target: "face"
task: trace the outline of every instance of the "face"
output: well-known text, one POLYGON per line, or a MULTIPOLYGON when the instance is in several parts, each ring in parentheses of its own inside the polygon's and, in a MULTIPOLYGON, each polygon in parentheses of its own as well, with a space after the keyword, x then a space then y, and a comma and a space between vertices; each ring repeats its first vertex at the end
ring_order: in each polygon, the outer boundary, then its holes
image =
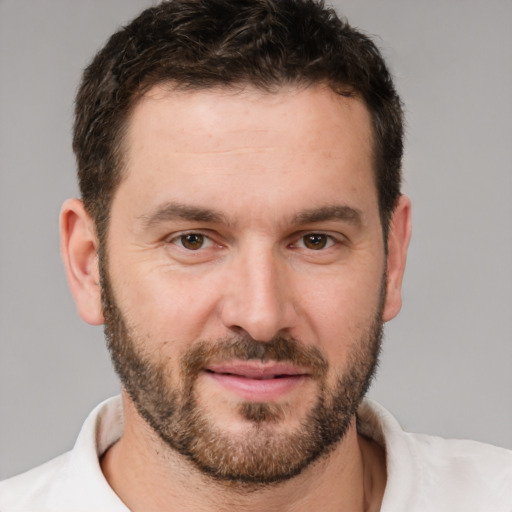
POLYGON ((297 474, 318 457, 329 452, 344 435, 367 388, 375 366, 386 309, 385 286, 386 261, 372 163, 370 117, 363 103, 354 98, 343 98, 322 87, 284 90, 270 95, 256 90, 183 92, 154 88, 135 106, 126 137, 126 174, 113 199, 107 246, 102 263, 104 317, 112 355, 126 391, 140 414, 169 446, 189 458, 200 470, 217 478, 257 483, 276 482, 297 474))

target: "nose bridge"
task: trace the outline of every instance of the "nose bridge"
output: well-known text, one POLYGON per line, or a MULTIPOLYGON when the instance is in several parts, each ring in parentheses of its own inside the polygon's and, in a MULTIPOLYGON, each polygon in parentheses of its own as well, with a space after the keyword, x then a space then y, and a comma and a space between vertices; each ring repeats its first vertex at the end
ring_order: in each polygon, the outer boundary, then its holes
POLYGON ((279 333, 291 327, 293 320, 293 306, 290 300, 289 288, 287 290, 285 264, 271 245, 260 241, 254 241, 239 249, 235 257, 230 270, 223 303, 222 313, 224 325, 233 330, 242 330, 258 341, 267 341, 279 333))

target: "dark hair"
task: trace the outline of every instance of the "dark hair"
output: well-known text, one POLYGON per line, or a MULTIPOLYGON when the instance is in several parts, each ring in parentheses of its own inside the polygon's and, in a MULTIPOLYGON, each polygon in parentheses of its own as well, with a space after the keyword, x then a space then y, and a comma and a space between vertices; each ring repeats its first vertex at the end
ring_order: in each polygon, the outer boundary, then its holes
POLYGON ((131 23, 114 34, 85 70, 76 101, 73 148, 77 157, 80 188, 85 207, 94 220, 100 241, 106 234, 112 197, 122 177, 123 165, 123 136, 129 116, 137 99, 155 84, 170 83, 180 89, 203 89, 218 86, 232 87, 248 84, 272 92, 287 84, 307 85, 323 83, 339 94, 360 96, 364 101, 372 117, 376 184, 382 225, 386 236, 390 217, 400 195, 403 124, 401 102, 396 92, 389 72, 378 49, 368 37, 353 28, 320 0, 171 0, 146 10, 131 23))

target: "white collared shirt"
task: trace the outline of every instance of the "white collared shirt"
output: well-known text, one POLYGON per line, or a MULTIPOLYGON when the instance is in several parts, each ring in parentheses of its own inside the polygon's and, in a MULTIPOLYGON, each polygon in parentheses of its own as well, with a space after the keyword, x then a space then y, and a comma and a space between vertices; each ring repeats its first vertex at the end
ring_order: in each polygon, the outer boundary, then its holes
MULTIPOLYGON (((381 512, 512 512, 512 451, 472 441, 448 440, 442 438, 404 432, 390 413, 374 401, 365 399, 358 412, 360 432, 385 447, 388 479, 381 512)), ((94 409, 86 420, 73 449, 43 465, 0 483, 0 512, 130 512, 111 488, 102 473, 99 461, 102 454, 121 437, 123 426, 121 398, 115 397, 104 402, 94 409)))

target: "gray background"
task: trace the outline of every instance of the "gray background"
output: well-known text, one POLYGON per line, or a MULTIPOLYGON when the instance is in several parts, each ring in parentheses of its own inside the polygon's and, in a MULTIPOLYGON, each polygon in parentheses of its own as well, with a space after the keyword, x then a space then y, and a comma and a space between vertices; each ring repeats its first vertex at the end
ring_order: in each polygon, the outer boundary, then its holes
MULTIPOLYGON (((512 313, 512 2, 508 0, 351 0, 335 3, 353 24, 378 37, 377 42, 389 60, 407 108, 408 139, 405 163, 406 189, 414 204, 414 232, 404 290, 405 304, 401 315, 389 325, 380 373, 371 393, 395 414, 407 429, 455 437, 468 437, 512 448, 512 313)), ((104 347, 102 330, 84 325, 76 313, 65 279, 58 249, 58 214, 61 202, 76 193, 70 131, 73 98, 81 70, 111 32, 152 2, 140 0, 0 0, 0 478, 15 474, 70 448, 85 416, 96 403, 119 390, 104 347)))

